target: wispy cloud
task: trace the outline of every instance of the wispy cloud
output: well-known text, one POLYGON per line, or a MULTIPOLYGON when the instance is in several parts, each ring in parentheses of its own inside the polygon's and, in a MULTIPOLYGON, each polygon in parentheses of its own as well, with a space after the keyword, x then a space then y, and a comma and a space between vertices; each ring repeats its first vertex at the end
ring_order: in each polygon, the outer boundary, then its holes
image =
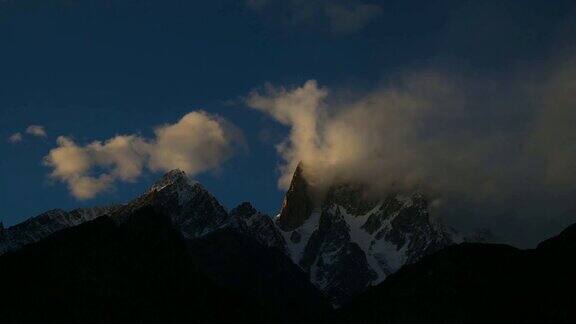
POLYGON ((281 123, 290 127, 289 137, 277 146, 285 162, 279 184, 283 189, 288 186, 292 172, 299 161, 304 161, 306 176, 320 188, 338 181, 353 181, 366 183, 379 190, 403 190, 417 187, 434 193, 466 195, 478 199, 501 199, 527 190, 557 192, 576 189, 576 168, 572 165, 576 158, 576 136, 572 128, 575 122, 576 60, 558 63, 546 73, 536 73, 538 81, 534 84, 513 77, 494 88, 495 81, 467 80, 434 71, 408 73, 394 82, 366 93, 347 98, 348 91, 329 90, 311 79, 301 86, 288 88, 267 86, 262 90, 253 91, 246 99, 247 106, 265 112, 281 123))
POLYGON ((28 134, 38 137, 46 137, 47 135, 47 134, 44 127, 40 125, 32 125, 28 126, 25 132, 28 134))
MULTIPOLYGON (((36 137, 44 138, 47 137, 47 134, 44 127, 40 125, 30 125, 25 129, 24 134, 27 134, 36 137)), ((23 141, 24 137, 22 132, 16 132, 9 136, 8 141, 10 143, 15 144, 23 141)))
POLYGON ((22 134, 20 132, 16 132, 8 137, 8 142, 14 144, 21 142, 23 138, 22 139, 22 134))

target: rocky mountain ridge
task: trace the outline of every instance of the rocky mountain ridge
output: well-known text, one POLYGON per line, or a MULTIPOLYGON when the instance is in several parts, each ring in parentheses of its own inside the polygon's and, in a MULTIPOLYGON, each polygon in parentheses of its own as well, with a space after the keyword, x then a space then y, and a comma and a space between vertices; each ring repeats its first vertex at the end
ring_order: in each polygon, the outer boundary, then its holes
MULTIPOLYGON (((572 257, 576 244, 576 224, 559 235, 543 242, 535 250, 520 250, 507 245, 460 243, 458 236, 431 215, 426 197, 419 193, 390 193, 382 197, 366 195, 364 186, 356 184, 340 184, 329 189, 322 202, 314 204, 300 166, 278 217, 273 219, 259 212, 248 203, 243 203, 229 212, 207 191, 180 171, 169 172, 141 196, 125 205, 69 211, 53 210, 9 228, 0 227, 0 243, 6 253, 0 256, 0 277, 9 278, 0 295, 0 318, 5 322, 39 321, 108 322, 127 320, 146 322, 206 322, 223 321, 260 322, 399 323, 526 322, 572 323, 576 317, 574 295, 576 263, 572 257), (330 304, 340 307, 335 311, 330 304)), ((483 239, 490 234, 483 231, 477 236, 483 239)))
POLYGON ((391 193, 382 197, 374 197, 367 195, 368 189, 358 184, 340 184, 331 186, 319 207, 312 207, 311 188, 304 176, 303 165, 299 164, 285 199, 282 211, 275 221, 287 244, 287 248, 293 261, 309 274, 311 280, 318 288, 329 296, 335 305, 344 304, 370 287, 382 282, 388 275, 398 270, 405 264, 412 263, 427 255, 458 242, 458 238, 453 231, 431 216, 426 198, 420 193, 391 193))
MULTIPOLYGON (((2 292, 7 301, 0 300, 0 318, 27 318, 36 314, 45 313, 60 320, 69 312, 75 319, 90 314, 96 318, 107 315, 95 310, 112 308, 113 317, 126 311, 118 308, 129 307, 136 317, 146 319, 145 313, 151 308, 160 319, 164 317, 180 322, 183 318, 203 323, 203 317, 287 323, 303 318, 321 319, 331 314, 331 306, 318 290, 309 282, 306 275, 284 253, 284 243, 271 218, 257 211, 246 202, 229 212, 207 191, 198 183, 190 180, 182 171, 175 170, 168 173, 141 196, 128 203, 81 222, 69 222, 61 229, 38 241, 29 243, 0 256, 0 273, 11 277, 15 281, 2 292), (232 308, 234 313, 222 312, 216 302, 214 297, 221 293, 227 304, 239 300, 232 308), (45 299, 61 303, 68 298, 74 299, 73 307, 57 307, 45 299), (204 306, 194 308, 191 314, 185 306, 187 300, 204 306), (151 301, 162 302, 162 295, 173 304, 149 305, 151 301), (59 286, 64 290, 62 296, 52 296, 59 286), (68 271, 81 271, 71 276, 61 276, 68 271), (175 300, 171 292, 182 294, 182 299, 175 300), (20 289, 27 286, 26 291, 35 291, 32 296, 20 289), (15 303, 9 296, 22 300, 15 303), (186 278, 179 287, 180 277, 186 278), (49 283, 41 278, 51 278, 49 283), (87 305, 81 300, 91 300, 87 305), (192 293, 193 298, 183 296, 192 293), (27 277, 35 277, 31 282, 27 277), (142 281, 138 287, 138 278, 142 281)), ((52 223, 60 224, 69 217, 64 212, 47 219, 52 223)))
POLYGON ((36 242, 66 228, 75 226, 113 212, 121 206, 109 206, 107 207, 101 207, 83 208, 66 211, 59 209, 53 209, 15 225, 7 228, 0 227, 0 255, 10 251, 15 251, 26 245, 36 242))
POLYGON ((76 226, 84 222, 106 215, 119 224, 123 224, 137 210, 148 207, 170 218, 172 224, 185 240, 200 239, 216 232, 226 229, 242 234, 264 246, 283 252, 308 275, 310 281, 336 305, 344 304, 370 287, 376 285, 405 264, 414 262, 421 258, 455 242, 452 232, 429 216, 427 200, 420 194, 403 195, 392 193, 382 198, 367 198, 364 187, 360 185, 345 184, 331 187, 320 206, 314 206, 309 186, 303 174, 303 168, 300 164, 295 173, 280 213, 275 220, 259 212, 249 203, 245 202, 228 212, 201 184, 188 178, 183 171, 174 170, 167 173, 140 196, 127 204, 106 208, 99 208, 70 211, 52 211, 5 230, 0 234, 0 245, 4 252, 15 250, 65 228, 76 226))

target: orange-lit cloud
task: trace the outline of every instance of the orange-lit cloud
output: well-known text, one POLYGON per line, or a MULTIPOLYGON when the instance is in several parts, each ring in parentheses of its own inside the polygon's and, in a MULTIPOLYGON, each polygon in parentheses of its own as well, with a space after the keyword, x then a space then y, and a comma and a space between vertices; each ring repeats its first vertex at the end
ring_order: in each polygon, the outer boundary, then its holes
POLYGON ((84 146, 76 144, 70 137, 60 136, 57 140, 58 146, 50 151, 44 160, 46 165, 52 168, 50 176, 54 179, 67 183, 72 195, 79 199, 89 199, 111 188, 116 181, 135 181, 146 168, 155 171, 167 171, 173 169, 181 169, 191 176, 207 170, 218 168, 221 163, 230 157, 234 149, 234 144, 241 136, 236 128, 220 118, 202 111, 195 111, 185 115, 176 123, 163 125, 155 128, 155 138, 148 139, 137 135, 119 135, 105 141, 95 141, 84 146))

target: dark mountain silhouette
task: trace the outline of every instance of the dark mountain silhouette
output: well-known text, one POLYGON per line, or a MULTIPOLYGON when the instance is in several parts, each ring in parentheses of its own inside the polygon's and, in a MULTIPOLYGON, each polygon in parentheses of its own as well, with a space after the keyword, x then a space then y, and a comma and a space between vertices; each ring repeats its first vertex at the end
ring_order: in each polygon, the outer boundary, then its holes
POLYGON ((414 264, 408 265, 339 311, 340 316, 350 322, 385 323, 489 323, 497 322, 510 323, 576 323, 576 256, 576 224, 566 229, 559 235, 543 242, 534 250, 520 250, 506 245, 465 243, 448 247, 414 264))
POLYGON ((0 258, 0 277, 10 279, 2 288, 0 315, 1 322, 46 320, 79 322, 142 321, 210 322, 221 321, 290 322, 306 319, 322 321, 332 314, 331 306, 309 281, 303 271, 286 256, 282 237, 269 217, 258 212, 246 202, 228 213, 213 196, 198 183, 188 179, 182 171, 174 170, 165 175, 141 196, 127 204, 106 210, 94 217, 69 221, 72 214, 67 212, 51 213, 34 218, 34 226, 15 226, 8 229, 10 237, 24 236, 38 238, 13 248, 0 258))
POLYGON ((115 323, 119 322, 156 323, 248 322, 253 323, 528 323, 576 323, 576 224, 531 250, 521 250, 505 245, 477 243, 455 243, 449 231, 428 216, 426 198, 419 194, 393 194, 377 200, 365 199, 362 186, 343 185, 332 188, 320 210, 310 209, 307 193, 298 186, 288 195, 283 215, 275 221, 244 202, 229 212, 201 185, 188 179, 183 172, 176 170, 167 174, 142 195, 126 205, 73 211, 52 211, 6 229, 0 228, 0 242, 4 248, 0 252, 0 323, 44 322, 67 323, 115 323), (372 270, 397 260, 398 271, 391 267, 377 286, 372 270), (328 303, 336 301, 343 306, 336 310, 328 303))
POLYGON ((200 271, 197 263, 188 254, 184 243, 172 228, 168 218, 158 214, 149 207, 136 211, 123 225, 117 226, 109 217, 101 217, 78 226, 64 230, 41 241, 27 246, 14 253, 8 253, 0 258, 0 276, 3 280, 0 308, 1 322, 97 322, 132 321, 147 322, 164 321, 173 322, 186 319, 211 322, 219 320, 251 318, 259 314, 257 307, 226 288, 222 288, 200 271))
POLYGON ((147 206, 135 211, 119 226, 111 218, 104 216, 75 227, 63 230, 39 242, 27 246, 16 252, 8 253, 0 258, 0 277, 5 278, 0 299, 0 316, 2 323, 21 322, 98 322, 107 323, 119 321, 142 322, 218 322, 222 321, 257 322, 288 322, 294 319, 314 318, 320 320, 330 311, 329 306, 307 281, 303 273, 283 255, 235 232, 215 234, 202 242, 187 244, 173 227, 169 218, 147 206), (223 238, 229 234, 228 238, 250 258, 242 260, 230 259, 232 249, 227 249, 220 260, 227 260, 223 265, 230 273, 217 273, 201 255, 221 256, 216 247, 228 248, 223 238), (283 279, 286 284, 274 297, 268 298, 271 291, 278 291, 274 283, 283 279), (301 308, 294 300, 302 300, 308 303, 301 308), (268 278, 260 279, 258 273, 269 273, 268 278), (284 294, 286 298, 286 307, 281 307, 284 294), (198 253, 188 253, 192 247, 198 253), (215 271, 207 275, 207 269, 215 271), (252 262, 247 270, 247 262, 252 262))
POLYGON ((236 291, 240 291, 252 301, 267 318, 274 318, 274 314, 283 314, 284 318, 275 320, 288 323, 301 322, 324 322, 333 316, 333 310, 328 301, 309 281, 306 275, 282 252, 278 250, 267 248, 251 238, 227 227, 198 240, 190 241, 188 245, 190 253, 198 260, 207 274, 217 282, 236 291))

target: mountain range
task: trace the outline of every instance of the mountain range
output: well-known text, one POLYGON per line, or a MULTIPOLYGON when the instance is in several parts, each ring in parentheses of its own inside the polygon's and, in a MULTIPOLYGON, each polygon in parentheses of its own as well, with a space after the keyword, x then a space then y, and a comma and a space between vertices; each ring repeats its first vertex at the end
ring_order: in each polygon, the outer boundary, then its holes
POLYGON ((576 231, 574 226, 532 250, 520 250, 504 245, 465 242, 459 234, 431 215, 427 198, 421 192, 391 192, 381 196, 368 195, 365 186, 351 183, 332 185, 320 201, 314 200, 301 163, 296 170, 279 215, 274 218, 259 212, 247 201, 227 212, 214 196, 180 170, 170 171, 140 196, 127 204, 65 211, 53 210, 8 228, 0 227, 0 276, 4 282, 0 299, 0 318, 4 322, 50 321, 67 322, 113 322, 118 321, 155 322, 214 322, 218 321, 293 322, 432 322, 453 323, 504 320, 515 322, 537 319, 541 322, 570 322, 575 318, 576 300, 573 296, 575 267, 572 255, 576 246, 576 231))

